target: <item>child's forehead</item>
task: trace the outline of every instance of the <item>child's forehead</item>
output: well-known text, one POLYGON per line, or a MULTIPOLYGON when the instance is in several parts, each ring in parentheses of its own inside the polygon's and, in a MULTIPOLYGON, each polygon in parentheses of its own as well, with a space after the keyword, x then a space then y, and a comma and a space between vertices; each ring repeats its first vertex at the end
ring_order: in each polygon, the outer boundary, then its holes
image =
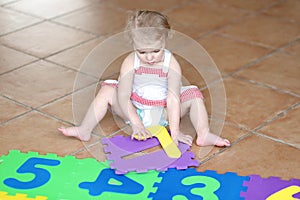
POLYGON ((134 41, 134 48, 137 50, 154 50, 164 48, 164 42, 160 40, 155 40, 157 41, 134 41))

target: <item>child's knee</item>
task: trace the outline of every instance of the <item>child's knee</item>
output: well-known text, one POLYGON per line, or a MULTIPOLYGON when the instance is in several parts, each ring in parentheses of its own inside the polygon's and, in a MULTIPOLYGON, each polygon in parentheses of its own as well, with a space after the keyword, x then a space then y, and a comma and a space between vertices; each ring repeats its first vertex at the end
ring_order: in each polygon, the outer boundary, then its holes
POLYGON ((204 98, 202 94, 202 93, 198 87, 194 86, 194 87, 188 89, 182 92, 180 98, 182 103, 183 102, 184 102, 192 100, 199 99, 203 100, 204 98))

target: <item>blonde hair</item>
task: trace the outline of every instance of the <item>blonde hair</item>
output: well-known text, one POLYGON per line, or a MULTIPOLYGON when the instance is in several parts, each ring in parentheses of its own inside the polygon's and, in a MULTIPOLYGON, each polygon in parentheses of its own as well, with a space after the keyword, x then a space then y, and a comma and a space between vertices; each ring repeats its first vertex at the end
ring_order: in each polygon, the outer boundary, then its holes
POLYGON ((171 27, 170 26, 168 20, 168 18, 164 15, 156 11, 140 10, 139 10, 129 16, 126 28, 125 29, 128 33, 128 35, 132 42, 134 42, 135 38, 141 36, 142 36, 144 40, 153 41, 153 40, 157 40, 162 38, 165 39, 169 36, 171 27))

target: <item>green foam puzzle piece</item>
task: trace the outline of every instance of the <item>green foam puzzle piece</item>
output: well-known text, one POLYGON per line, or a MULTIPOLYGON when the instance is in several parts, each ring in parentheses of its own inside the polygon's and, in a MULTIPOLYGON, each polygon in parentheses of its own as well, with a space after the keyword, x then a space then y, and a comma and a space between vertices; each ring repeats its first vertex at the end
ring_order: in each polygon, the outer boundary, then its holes
POLYGON ((119 193, 105 192, 98 196, 93 196, 89 195, 88 191, 79 187, 79 184, 83 182, 94 182, 102 170, 109 169, 109 162, 99 162, 93 158, 77 159, 75 157, 71 156, 60 157, 54 154, 41 155, 35 152, 23 153, 17 150, 11 150, 8 155, 4 155, 0 157, 0 191, 5 191, 12 195, 19 193, 25 194, 29 197, 42 196, 47 196, 49 200, 64 199, 95 199, 99 200, 104 199, 129 199, 147 199, 148 194, 155 191, 156 189, 152 187, 155 182, 160 182, 161 179, 156 171, 150 171, 147 173, 139 174, 133 172, 123 175, 143 185, 143 191, 137 194, 132 195, 119 193), (38 168, 49 172, 51 176, 47 182, 38 187, 27 189, 18 189, 5 185, 4 181, 12 178, 25 183, 35 179, 36 176, 32 173, 18 173, 17 170, 25 164, 28 160, 34 158, 56 160, 60 161, 59 165, 54 166, 50 166, 39 164, 34 165, 33 168, 38 168))

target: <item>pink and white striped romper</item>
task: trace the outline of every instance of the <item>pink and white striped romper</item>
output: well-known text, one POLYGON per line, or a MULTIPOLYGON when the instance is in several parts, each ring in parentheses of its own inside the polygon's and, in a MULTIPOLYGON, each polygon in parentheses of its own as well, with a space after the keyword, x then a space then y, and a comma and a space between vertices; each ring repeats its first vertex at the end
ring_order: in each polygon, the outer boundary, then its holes
MULTIPOLYGON (((172 54, 171 52, 165 49, 164 52, 164 59, 163 66, 156 66, 146 67, 140 65, 140 61, 138 57, 135 52, 134 61, 134 78, 133 82, 131 98, 133 105, 137 108, 137 112, 141 119, 145 127, 156 125, 161 125, 165 126, 168 124, 166 120, 164 109, 167 105, 168 83, 168 74, 170 61, 172 54)), ((180 101, 183 102, 196 98, 204 98, 197 86, 189 85, 191 86, 182 86, 180 93, 180 101)), ((116 87, 118 82, 114 80, 107 80, 101 85, 110 85, 116 87)))

